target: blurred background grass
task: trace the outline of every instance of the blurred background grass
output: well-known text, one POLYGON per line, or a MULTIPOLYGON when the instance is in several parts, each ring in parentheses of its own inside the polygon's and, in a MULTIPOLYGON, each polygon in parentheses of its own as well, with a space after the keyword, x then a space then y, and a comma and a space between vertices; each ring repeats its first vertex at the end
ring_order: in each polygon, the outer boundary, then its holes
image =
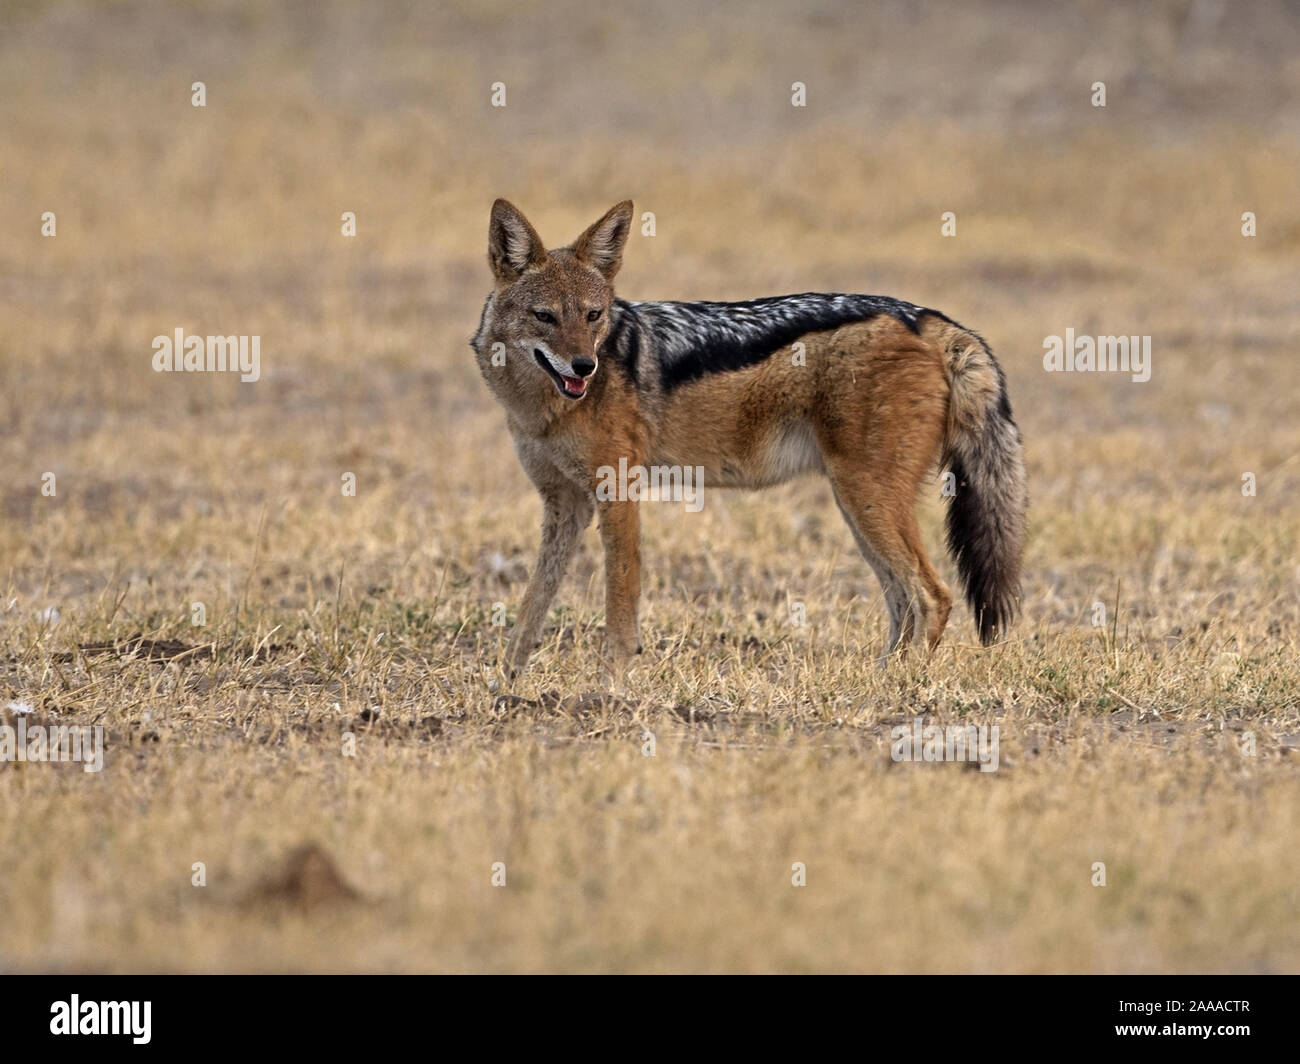
MULTIPOLYGON (((619 290, 630 298, 734 298, 811 289, 880 292, 935 306, 986 334, 1006 368, 1026 436, 1042 561, 1122 559, 1134 543, 1134 510, 1218 526, 1264 515, 1295 529, 1300 388, 1296 388, 1300 26, 1294 5, 1198 3, 1094 4, 815 5, 654 3, 598 12, 582 4, 22 4, 5 8, 1 52, 0 334, 4 554, 17 587, 76 579, 81 560, 150 583, 147 559, 225 554, 269 505, 271 526, 296 506, 327 522, 339 514, 338 476, 350 469, 393 524, 355 528, 390 544, 416 528, 420 545, 466 562, 489 528, 528 528, 536 505, 466 346, 489 282, 483 262, 487 207, 498 194, 520 203, 553 246, 567 241, 611 202, 628 195, 657 218, 655 237, 633 236, 619 290), (150 338, 180 326, 190 332, 262 335, 263 381, 153 373, 150 338), (1042 337, 1065 331, 1153 335, 1153 380, 1043 373, 1042 337), (55 471, 66 507, 39 507, 42 472, 55 471), (82 528, 78 505, 100 521, 132 520, 111 536, 82 528), (198 504, 226 518, 170 525, 198 504), (1259 498, 1242 504, 1241 472, 1260 476, 1259 498), (40 236, 42 211, 58 214, 58 237, 40 236), (941 212, 957 213, 957 237, 940 236, 941 212), (358 236, 344 239, 339 215, 356 211, 358 236), (792 82, 808 85, 808 107, 791 107, 792 82), (207 107, 190 106, 192 82, 206 83, 207 107), (1107 107, 1091 106, 1092 82, 1106 82, 1107 107), (1255 239, 1239 232, 1245 210, 1259 217, 1255 239), (490 106, 492 83, 506 83, 507 107, 490 106)), ((792 485, 784 505, 814 506, 792 485)))

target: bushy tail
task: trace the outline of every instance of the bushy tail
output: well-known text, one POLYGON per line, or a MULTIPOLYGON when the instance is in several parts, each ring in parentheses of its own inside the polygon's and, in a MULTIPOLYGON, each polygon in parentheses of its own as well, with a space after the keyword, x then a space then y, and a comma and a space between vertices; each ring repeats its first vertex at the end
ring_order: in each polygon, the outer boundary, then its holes
POLYGON ((947 519, 948 549, 956 564, 983 644, 995 642, 1012 623, 1019 609, 1021 564, 1026 524, 1027 493, 1020 432, 1013 419, 1003 372, 983 339, 949 321, 937 338, 946 354, 950 388, 949 415, 944 461, 955 483, 947 519))

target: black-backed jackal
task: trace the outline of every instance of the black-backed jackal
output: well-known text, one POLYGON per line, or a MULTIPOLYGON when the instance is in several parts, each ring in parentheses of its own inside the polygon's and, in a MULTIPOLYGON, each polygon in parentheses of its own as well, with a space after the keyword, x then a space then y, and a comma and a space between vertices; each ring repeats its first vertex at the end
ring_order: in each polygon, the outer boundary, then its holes
POLYGON ((702 467, 708 486, 759 488, 805 473, 825 474, 855 540, 882 585, 890 617, 889 651, 922 640, 932 648, 942 637, 952 598, 925 553, 914 513, 918 492, 931 471, 945 466, 954 476, 946 536, 984 643, 994 642, 1016 613, 1027 500, 1020 433, 1012 417, 1002 371, 983 340, 938 311, 878 296, 803 294, 733 303, 630 302, 614 297, 613 285, 634 214, 630 200, 616 205, 568 247, 547 251, 529 221, 508 201, 496 200, 489 223, 489 261, 495 282, 472 342, 483 377, 504 408, 520 461, 544 500, 540 556, 521 607, 506 659, 511 671, 526 664, 581 534, 597 511, 605 555, 607 653, 618 674, 639 647, 637 617, 640 577, 638 502, 602 496, 595 490, 605 468, 702 467))

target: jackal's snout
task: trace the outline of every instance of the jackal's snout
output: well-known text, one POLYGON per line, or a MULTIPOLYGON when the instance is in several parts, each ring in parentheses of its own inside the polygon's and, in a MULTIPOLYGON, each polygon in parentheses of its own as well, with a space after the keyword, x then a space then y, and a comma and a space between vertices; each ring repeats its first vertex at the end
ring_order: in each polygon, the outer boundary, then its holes
POLYGON ((581 355, 569 361, 557 357, 543 345, 539 343, 533 347, 533 358, 552 380, 563 395, 569 398, 576 399, 582 398, 586 393, 589 379, 596 369, 596 360, 581 355))

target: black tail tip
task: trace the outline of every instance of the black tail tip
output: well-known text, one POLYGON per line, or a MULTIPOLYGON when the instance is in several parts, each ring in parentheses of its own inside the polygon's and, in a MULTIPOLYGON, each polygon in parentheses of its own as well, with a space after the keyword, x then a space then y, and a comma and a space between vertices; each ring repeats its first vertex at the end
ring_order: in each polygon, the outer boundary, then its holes
POLYGON ((972 477, 961 455, 953 454, 949 465, 957 484, 957 491, 950 501, 947 519, 947 538, 949 550, 957 566, 967 601, 975 620, 981 643, 987 646, 999 641, 1015 621, 1019 608, 1021 534, 1018 530, 1019 512, 999 512, 991 503, 987 486, 989 479, 987 471, 976 468, 984 477, 972 477))
POLYGON ((1014 603, 1004 603, 998 606, 983 606, 975 610, 976 620, 980 641, 983 646, 989 646, 1001 641, 1014 622, 1017 610, 1014 603))

